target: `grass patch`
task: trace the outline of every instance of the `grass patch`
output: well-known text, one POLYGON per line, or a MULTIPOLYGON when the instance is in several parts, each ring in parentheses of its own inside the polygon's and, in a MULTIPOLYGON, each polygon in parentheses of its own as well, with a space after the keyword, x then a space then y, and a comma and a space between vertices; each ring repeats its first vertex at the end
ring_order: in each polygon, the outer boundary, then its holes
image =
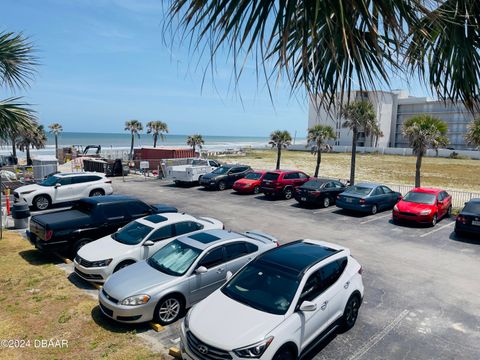
POLYGON ((118 328, 110 329, 111 325, 96 313, 97 302, 68 281, 65 272, 52 265, 46 256, 37 251, 33 251, 30 245, 16 233, 4 232, 4 238, 0 240, 0 274, 2 274, 0 281, 0 339, 30 340, 31 346, 18 349, 0 349, 0 358, 7 359, 140 359, 162 358, 149 350, 146 344, 129 329, 118 328), (34 348, 34 340, 68 340, 68 347, 60 348, 34 348))
MULTIPOLYGON (((422 185, 440 187, 453 190, 480 192, 480 161, 476 160, 424 157, 422 168, 422 185)), ((377 154, 365 154, 357 153, 356 181, 371 181, 389 184, 398 184, 413 185, 415 173, 415 157, 377 154)), ((342 179, 348 179, 350 175, 350 153, 323 153, 319 176, 342 179)), ((223 162, 236 162, 248 164, 257 169, 271 169, 275 167, 276 161, 276 150, 255 150, 247 152, 246 156, 224 156, 217 158, 223 162)), ((313 176, 315 167, 315 157, 308 152, 298 151, 282 151, 281 167, 287 169, 300 169, 313 176)))

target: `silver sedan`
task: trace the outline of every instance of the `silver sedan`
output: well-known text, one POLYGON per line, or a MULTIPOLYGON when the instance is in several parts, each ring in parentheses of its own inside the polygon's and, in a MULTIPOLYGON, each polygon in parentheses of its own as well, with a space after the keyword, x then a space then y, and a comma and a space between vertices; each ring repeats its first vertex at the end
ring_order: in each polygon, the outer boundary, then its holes
POLYGON ((237 233, 224 230, 211 230, 193 234, 175 240, 158 251, 145 261, 138 262, 115 273, 107 280, 99 294, 99 303, 101 311, 107 316, 119 322, 138 323, 154 320, 163 325, 173 323, 184 314, 185 309, 205 298, 224 283, 229 272, 234 273, 259 254, 278 246, 278 241, 271 236, 260 232, 237 233))

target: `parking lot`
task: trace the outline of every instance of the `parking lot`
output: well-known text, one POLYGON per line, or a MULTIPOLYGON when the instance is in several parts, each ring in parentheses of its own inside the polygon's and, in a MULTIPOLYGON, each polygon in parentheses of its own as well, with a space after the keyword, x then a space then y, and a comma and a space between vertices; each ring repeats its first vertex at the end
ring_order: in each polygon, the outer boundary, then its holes
MULTIPOLYGON (((347 333, 330 337, 311 355, 313 359, 478 359, 480 352, 480 285, 478 281, 480 242, 472 238, 459 240, 453 233, 453 220, 444 218, 435 228, 412 225, 397 226, 391 223, 391 211, 365 216, 354 215, 340 210, 334 206, 326 209, 305 209, 297 206, 296 200, 269 200, 260 195, 238 195, 229 190, 221 192, 204 190, 199 187, 177 187, 168 182, 134 177, 129 177, 125 183, 120 179, 114 179, 114 188, 116 193, 133 195, 150 203, 163 203, 175 206, 180 210, 194 215, 215 217, 223 221, 228 229, 239 231, 250 230, 261 230, 277 237, 282 244, 302 238, 313 238, 341 244, 350 248, 354 257, 364 266, 365 297, 356 326, 347 333)), ((137 332, 156 348, 167 348, 175 344, 178 332, 178 324, 173 324, 163 331, 156 333, 144 326, 137 326, 137 332)), ((78 286, 84 286, 79 280, 71 279, 78 286)), ((112 331, 122 331, 116 329, 112 323, 112 331)))

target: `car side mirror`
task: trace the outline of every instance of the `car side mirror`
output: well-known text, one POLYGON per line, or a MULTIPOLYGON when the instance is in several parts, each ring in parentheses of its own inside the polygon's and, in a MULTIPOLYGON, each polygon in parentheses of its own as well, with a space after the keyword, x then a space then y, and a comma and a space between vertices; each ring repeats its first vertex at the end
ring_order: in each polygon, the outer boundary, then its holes
POLYGON ((207 272, 208 270, 205 266, 201 266, 199 267, 195 270, 196 274, 202 274, 207 272))
POLYGON ((155 245, 154 244, 154 242, 150 240, 148 240, 144 242, 143 246, 147 246, 147 247, 155 245))
POLYGON ((227 271, 226 276, 226 281, 228 281, 232 278, 233 274, 231 271, 227 271))
POLYGON ((54 187, 57 188, 61 187, 62 185, 60 183, 56 183, 54 187))
POLYGON ((299 309, 301 311, 305 312, 314 311, 317 309, 317 305, 315 303, 308 301, 303 301, 299 309))

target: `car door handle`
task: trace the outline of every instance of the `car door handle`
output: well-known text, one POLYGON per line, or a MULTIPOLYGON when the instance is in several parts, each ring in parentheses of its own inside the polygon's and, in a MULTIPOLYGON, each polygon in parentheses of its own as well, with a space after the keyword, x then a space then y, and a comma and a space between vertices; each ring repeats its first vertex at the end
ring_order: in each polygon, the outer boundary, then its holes
POLYGON ((323 311, 327 308, 328 302, 329 301, 325 301, 321 306, 320 309, 323 311))
POLYGON ((348 281, 344 284, 344 288, 347 289, 348 289, 349 285, 350 285, 350 281, 348 281))
POLYGON ((219 268, 218 270, 217 268, 217 273, 222 273, 224 270, 224 268, 219 268))

